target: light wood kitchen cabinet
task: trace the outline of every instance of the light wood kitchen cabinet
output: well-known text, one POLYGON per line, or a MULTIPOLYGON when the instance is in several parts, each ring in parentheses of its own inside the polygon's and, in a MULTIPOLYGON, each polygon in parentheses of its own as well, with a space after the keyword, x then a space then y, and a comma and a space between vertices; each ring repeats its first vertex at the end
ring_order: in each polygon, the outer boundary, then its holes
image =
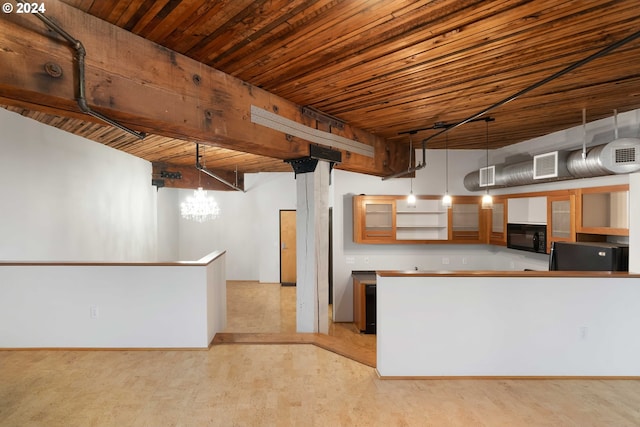
POLYGON ((449 212, 449 222, 451 225, 449 228, 449 240, 458 243, 486 243, 486 236, 484 227, 486 223, 481 206, 481 198, 474 196, 457 196, 453 198, 452 206, 449 212))
POLYGON ((527 194, 510 195, 508 199, 508 223, 539 224, 545 224, 547 220, 547 196, 541 196, 534 193, 525 193, 527 194))
POLYGON ((359 243, 392 243, 395 239, 395 206, 396 196, 367 196, 361 195, 353 197, 354 225, 354 242, 359 243))
POLYGON ((550 252, 552 242, 557 241, 561 241, 576 242, 575 212, 575 204, 576 196, 571 192, 566 194, 549 196, 547 198, 547 252, 550 252))
POLYGON ((490 244, 506 246, 506 242, 507 238, 506 233, 506 227, 508 215, 506 199, 498 196, 493 198, 493 208, 488 213, 489 242, 490 244))
POLYGON ((623 185, 589 188, 585 188, 577 190, 576 204, 576 232, 586 234, 593 234, 627 236, 629 235, 629 185, 623 185))
POLYGON ((439 196, 417 196, 416 204, 409 204, 406 200, 406 196, 375 196, 359 195, 353 197, 354 231, 354 243, 390 244, 440 242, 446 242, 449 236, 448 229, 449 219, 447 209, 442 206, 439 196))
POLYGON ((482 209, 480 196, 454 196, 451 208, 447 209, 442 206, 440 196, 418 196, 415 205, 409 205, 403 195, 378 195, 374 196, 360 195, 353 197, 354 243, 390 244, 421 243, 454 243, 469 244, 488 243, 496 245, 506 245, 506 223, 534 223, 547 225, 547 253, 553 241, 567 241, 603 239, 608 235, 629 236, 629 185, 611 186, 494 196, 493 209, 482 209))

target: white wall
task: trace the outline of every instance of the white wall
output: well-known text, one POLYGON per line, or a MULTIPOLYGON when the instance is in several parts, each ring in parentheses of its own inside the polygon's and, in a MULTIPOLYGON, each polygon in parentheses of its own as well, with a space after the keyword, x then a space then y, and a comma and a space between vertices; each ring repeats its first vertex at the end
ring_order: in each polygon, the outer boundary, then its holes
MULTIPOLYGON (((261 173, 245 175, 245 193, 234 191, 209 191, 208 195, 213 196, 221 208, 220 216, 216 220, 203 223, 199 223, 178 218, 179 238, 179 259, 184 260, 197 259, 214 250, 226 250, 227 262, 227 279, 232 280, 258 280, 265 283, 280 282, 279 259, 279 213, 281 209, 296 209, 296 195, 294 173, 290 173, 261 173)), ((173 207, 178 213, 180 203, 188 196, 192 194, 192 190, 161 189, 160 192, 178 192, 177 199, 172 199, 173 207)))
POLYGON ((157 243, 156 220, 156 190, 151 184, 151 166, 149 162, 21 116, 0 108, 0 237, 0 260, 155 261, 157 243))
POLYGON ((161 188, 157 190, 157 212, 158 258, 158 262, 180 260, 180 248, 179 229, 180 211, 176 207, 180 205, 179 192, 177 189, 161 188))
POLYGON ((255 192, 256 202, 254 218, 260 218, 253 223, 251 242, 257 242, 259 275, 258 280, 264 283, 275 283, 280 281, 280 257, 279 214, 280 210, 296 210, 296 185, 294 173, 262 173, 245 176, 246 189, 249 194, 255 192))

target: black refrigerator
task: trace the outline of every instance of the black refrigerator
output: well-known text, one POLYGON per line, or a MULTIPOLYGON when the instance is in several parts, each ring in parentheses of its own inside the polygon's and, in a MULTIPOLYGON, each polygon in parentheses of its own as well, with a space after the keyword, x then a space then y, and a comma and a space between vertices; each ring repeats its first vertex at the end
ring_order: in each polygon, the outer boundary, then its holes
POLYGON ((549 270, 570 271, 628 271, 628 245, 608 243, 604 242, 553 242, 549 258, 549 270))

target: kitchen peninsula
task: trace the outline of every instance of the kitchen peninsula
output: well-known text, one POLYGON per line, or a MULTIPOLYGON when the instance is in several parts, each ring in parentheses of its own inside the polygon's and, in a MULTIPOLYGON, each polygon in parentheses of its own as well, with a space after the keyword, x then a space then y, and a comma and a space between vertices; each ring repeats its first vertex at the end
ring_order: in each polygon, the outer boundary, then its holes
POLYGON ((382 378, 497 377, 640 377, 640 342, 635 338, 640 327, 640 312, 636 303, 640 300, 640 274, 598 272, 498 271, 423 272, 419 271, 377 271, 377 369, 382 378))

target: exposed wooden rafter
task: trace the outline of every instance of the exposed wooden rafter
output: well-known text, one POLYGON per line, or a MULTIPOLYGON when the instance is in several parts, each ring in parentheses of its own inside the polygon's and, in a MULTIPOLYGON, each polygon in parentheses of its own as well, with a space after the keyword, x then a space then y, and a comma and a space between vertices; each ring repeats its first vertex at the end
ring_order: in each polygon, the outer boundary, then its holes
MULTIPOLYGON (((145 132, 283 160, 307 155, 309 142, 300 138, 282 133, 251 122, 251 105, 256 106, 312 128, 317 128, 314 120, 301 114, 300 106, 128 32, 58 1, 47 2, 47 16, 55 20, 67 32, 82 42, 86 49, 86 98, 93 108, 133 129, 145 132)), ((3 52, 3 65, 0 69, 0 99, 54 110, 90 121, 96 121, 92 116, 81 116, 73 98, 75 85, 75 66, 69 45, 32 16, 13 14, 0 19, 0 46, 3 52), (59 71, 55 77, 45 72, 45 64, 54 64, 59 71)), ((404 167, 407 154, 402 150, 390 149, 381 138, 345 124, 343 130, 333 129, 332 133, 374 147, 374 158, 344 151, 341 168, 376 175, 384 175, 404 167)))

